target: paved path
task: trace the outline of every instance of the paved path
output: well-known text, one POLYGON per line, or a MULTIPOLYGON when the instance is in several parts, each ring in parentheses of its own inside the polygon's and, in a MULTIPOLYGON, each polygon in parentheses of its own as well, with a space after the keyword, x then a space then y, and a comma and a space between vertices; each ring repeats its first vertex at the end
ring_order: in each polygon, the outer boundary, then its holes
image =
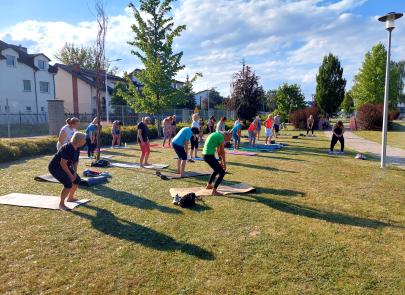
MULTIPOLYGON (((375 157, 380 159, 381 149, 381 144, 368 140, 358 136, 352 132, 346 130, 344 134, 345 140, 345 146, 346 146, 361 153, 367 153, 371 154, 375 157)), ((405 150, 403 149, 387 146, 387 162, 392 165, 398 166, 401 168, 405 169, 405 150)), ((325 131, 324 134, 330 138, 332 135, 332 131, 325 131)))

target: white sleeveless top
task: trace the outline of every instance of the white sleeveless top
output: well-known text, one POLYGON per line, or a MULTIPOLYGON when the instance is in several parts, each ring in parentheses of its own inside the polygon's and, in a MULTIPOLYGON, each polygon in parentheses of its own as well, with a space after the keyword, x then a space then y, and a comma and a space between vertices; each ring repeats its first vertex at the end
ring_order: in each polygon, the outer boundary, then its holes
POLYGON ((64 132, 66 133, 66 136, 63 142, 63 144, 60 143, 58 139, 57 146, 57 150, 59 151, 62 146, 67 143, 69 143, 74 134, 76 130, 71 129, 69 125, 68 124, 64 126, 63 126, 60 131, 60 135, 63 131, 64 132))

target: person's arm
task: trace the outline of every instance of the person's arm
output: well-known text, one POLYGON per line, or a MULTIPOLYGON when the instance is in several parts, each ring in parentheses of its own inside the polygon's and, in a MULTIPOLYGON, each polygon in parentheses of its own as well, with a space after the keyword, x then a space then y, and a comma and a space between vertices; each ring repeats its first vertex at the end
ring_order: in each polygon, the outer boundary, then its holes
POLYGON ((222 166, 224 170, 226 170, 226 166, 225 151, 225 146, 224 142, 222 143, 221 143, 219 147, 217 149, 218 156, 220 157, 221 162, 221 166, 222 166))
POLYGON ((189 142, 191 141, 186 141, 185 145, 184 146, 185 151, 188 156, 189 145, 189 142))
POLYGON ((67 136, 66 132, 63 130, 60 132, 59 138, 59 142, 62 146, 63 145, 65 140, 67 136))
POLYGON ((67 164, 67 160, 66 160, 62 158, 60 162, 61 167, 63 171, 67 174, 72 181, 74 181, 76 178, 76 173, 74 174, 72 174, 67 164))
POLYGON ((74 170, 76 173, 77 175, 78 161, 77 161, 75 162, 74 162, 73 166, 74 170))

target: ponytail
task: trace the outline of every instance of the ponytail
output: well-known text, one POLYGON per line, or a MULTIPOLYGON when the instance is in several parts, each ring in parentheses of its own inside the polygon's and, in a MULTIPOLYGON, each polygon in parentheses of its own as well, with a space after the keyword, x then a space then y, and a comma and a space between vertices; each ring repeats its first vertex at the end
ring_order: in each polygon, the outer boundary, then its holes
POLYGON ((77 123, 81 122, 80 121, 78 118, 74 117, 66 119, 66 124, 71 125, 77 123))

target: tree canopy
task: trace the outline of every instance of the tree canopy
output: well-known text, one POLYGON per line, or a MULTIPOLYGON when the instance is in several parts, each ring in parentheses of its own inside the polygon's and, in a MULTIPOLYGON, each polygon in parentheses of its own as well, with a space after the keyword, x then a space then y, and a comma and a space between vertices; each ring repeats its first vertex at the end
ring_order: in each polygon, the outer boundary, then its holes
POLYGON ((297 84, 292 84, 284 83, 277 89, 275 101, 277 105, 277 110, 284 119, 288 118, 293 111, 300 109, 305 108, 306 104, 305 103, 305 97, 299 85, 297 84))
POLYGON ((218 109, 223 108, 224 102, 224 97, 222 97, 220 93, 215 89, 211 89, 210 91, 209 89, 208 97, 203 100, 202 103, 202 109, 208 109, 208 100, 210 109, 218 109))
POLYGON ((344 98, 345 92, 346 81, 343 77, 343 69, 338 58, 330 53, 329 55, 325 56, 321 65, 319 68, 319 71, 316 77, 317 84, 316 89, 315 100, 317 105, 320 109, 322 113, 330 115, 335 114, 338 110, 344 98))
POLYGON ((263 103, 264 97, 264 91, 262 87, 259 82, 259 77, 255 73, 251 67, 243 63, 242 69, 238 72, 233 75, 233 80, 231 83, 231 95, 227 102, 228 108, 236 111, 238 117, 244 120, 251 120, 257 113, 263 103))
MULTIPOLYGON (((385 77, 387 52, 383 44, 379 43, 366 53, 362 66, 354 79, 354 84, 352 88, 352 94, 356 109, 358 109, 363 105, 367 103, 376 104, 380 104, 384 102, 385 77)), ((389 101, 390 107, 396 107, 399 96, 398 89, 399 91, 399 74, 398 69, 393 62, 390 68, 390 90, 389 95, 390 99, 389 101)))

